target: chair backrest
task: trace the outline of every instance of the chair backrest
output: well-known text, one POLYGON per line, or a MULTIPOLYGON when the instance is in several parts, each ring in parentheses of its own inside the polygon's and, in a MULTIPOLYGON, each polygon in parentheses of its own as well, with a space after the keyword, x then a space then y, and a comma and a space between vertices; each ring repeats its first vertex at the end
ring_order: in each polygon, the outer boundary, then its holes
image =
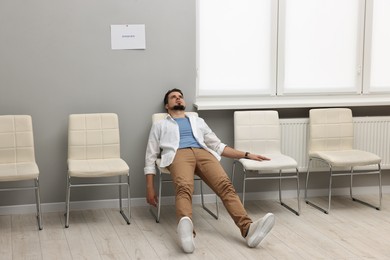
POLYGON ((308 149, 309 153, 315 151, 332 151, 353 149, 353 141, 354 137, 353 126, 353 118, 351 109, 345 108, 329 108, 327 109, 311 109, 309 112, 309 136, 308 149))
MULTIPOLYGON (((162 120, 166 118, 167 114, 168 113, 156 113, 152 115, 152 122, 154 123, 162 120)), ((187 112, 184 114, 188 115, 192 115, 197 117, 198 115, 198 113, 196 112, 187 112)))
POLYGON ((120 142, 119 131, 118 116, 113 113, 97 113, 95 114, 73 114, 69 116, 68 143, 68 159, 82 160, 89 159, 97 159, 120 158, 120 142))
POLYGON ((234 114, 234 147, 239 150, 260 154, 275 153, 280 153, 281 146, 280 139, 280 126, 278 112, 276 111, 236 111, 234 114))
POLYGON ((0 117, 0 163, 10 163, 31 162, 35 162, 34 142, 33 138, 33 134, 32 121, 31 116, 27 115, 5 115, 0 117))

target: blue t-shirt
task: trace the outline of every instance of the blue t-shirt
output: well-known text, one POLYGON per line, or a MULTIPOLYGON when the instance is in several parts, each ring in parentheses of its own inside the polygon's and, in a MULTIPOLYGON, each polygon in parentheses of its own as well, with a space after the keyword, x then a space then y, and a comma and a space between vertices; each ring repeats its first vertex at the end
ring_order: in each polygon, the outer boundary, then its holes
POLYGON ((179 149, 182 148, 186 148, 190 147, 197 148, 201 148, 200 144, 197 142, 193 134, 191 126, 189 119, 186 117, 184 118, 175 118, 174 120, 178 123, 179 127, 180 137, 179 149))

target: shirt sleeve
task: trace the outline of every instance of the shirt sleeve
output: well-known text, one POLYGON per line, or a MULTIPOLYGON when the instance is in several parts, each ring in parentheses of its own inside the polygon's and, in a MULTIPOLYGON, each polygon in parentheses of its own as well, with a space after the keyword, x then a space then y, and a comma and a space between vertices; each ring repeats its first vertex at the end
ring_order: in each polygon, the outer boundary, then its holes
POLYGON ((160 131, 157 123, 156 123, 154 124, 153 124, 151 129, 150 132, 147 145, 145 157, 145 161, 144 174, 156 174, 155 161, 156 163, 157 158, 160 153, 159 140, 159 133, 160 131))
POLYGON ((216 135, 210 128, 202 118, 199 118, 199 126, 203 134, 204 142, 210 149, 214 151, 219 155, 221 155, 226 146, 227 145, 221 142, 221 141, 216 135))

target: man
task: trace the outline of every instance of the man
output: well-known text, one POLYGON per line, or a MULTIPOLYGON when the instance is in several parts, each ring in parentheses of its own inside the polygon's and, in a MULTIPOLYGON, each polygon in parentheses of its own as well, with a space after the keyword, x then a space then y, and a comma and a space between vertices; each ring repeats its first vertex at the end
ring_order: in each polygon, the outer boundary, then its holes
POLYGON ((273 227, 275 220, 273 213, 268 213, 262 218, 254 222, 250 219, 239 198, 230 180, 219 162, 221 155, 230 158, 244 158, 261 161, 270 159, 263 156, 237 150, 223 144, 207 125, 202 118, 185 115, 185 104, 182 91, 178 89, 172 89, 167 92, 164 98, 164 105, 168 113, 167 118, 154 124, 151 129, 147 146, 144 171, 146 176, 147 202, 151 205, 156 206, 158 202, 154 187, 155 163, 161 151, 161 167, 167 167, 171 173, 175 189, 176 215, 178 222, 177 230, 181 246, 184 252, 191 253, 195 250, 194 237, 195 233, 193 229, 192 216, 192 197, 194 186, 194 176, 195 172, 220 198, 235 223, 239 228, 249 247, 257 247, 273 227))

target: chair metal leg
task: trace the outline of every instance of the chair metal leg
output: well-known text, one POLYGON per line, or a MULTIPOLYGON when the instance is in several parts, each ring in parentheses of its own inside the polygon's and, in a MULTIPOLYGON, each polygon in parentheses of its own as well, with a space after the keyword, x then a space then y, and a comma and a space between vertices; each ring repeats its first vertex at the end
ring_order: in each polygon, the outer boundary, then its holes
POLYGON ((111 183, 107 183, 99 184, 95 183, 85 184, 78 184, 72 185, 71 182, 71 178, 69 175, 67 178, 67 183, 66 200, 65 227, 67 228, 69 227, 69 223, 70 201, 70 191, 72 186, 76 187, 89 186, 119 186, 119 204, 120 212, 127 224, 130 224, 129 217, 130 219, 130 183, 129 174, 128 176, 127 183, 122 183, 121 178, 121 176, 119 176, 119 182, 111 183), (128 215, 127 217, 123 210, 122 195, 122 191, 121 186, 123 185, 127 185, 128 189, 127 188, 128 195, 127 193, 128 201, 128 215))
POLYGON ((160 172, 159 188, 158 202, 157 207, 157 213, 156 222, 158 223, 160 222, 161 210, 161 205, 162 201, 161 203, 162 197, 162 183, 163 183, 161 174, 160 172))
POLYGON ((243 183, 243 188, 242 203, 245 208, 245 198, 246 182, 246 171, 244 170, 243 176, 244 174, 243 183))
POLYGON ((296 178, 297 182, 297 202, 298 210, 295 210, 286 204, 282 201, 281 183, 282 177, 282 170, 279 170, 279 200, 280 204, 298 216, 300 215, 300 209, 299 192, 299 172, 297 168, 296 170, 296 174, 297 174, 296 178))
POLYGON ((331 195, 332 179, 335 176, 350 176, 350 195, 353 201, 355 201, 365 205, 376 209, 379 210, 381 209, 382 201, 382 194, 381 171, 381 167, 379 163, 378 165, 378 170, 376 171, 366 172, 364 171, 355 173, 353 167, 351 169, 348 173, 335 174, 334 176, 332 167, 329 163, 328 166, 330 170, 329 188, 328 197, 328 209, 326 210, 311 202, 307 199, 307 191, 309 176, 310 171, 309 170, 312 159, 309 160, 307 175, 306 178, 305 195, 305 199, 306 203, 322 211, 327 214, 330 212, 331 199, 331 195), (363 175, 365 174, 378 174, 379 184, 379 205, 377 206, 374 205, 361 200, 354 197, 353 194, 353 176, 356 175, 363 175))
MULTIPOLYGON (((351 192, 351 196, 352 200, 360 203, 365 205, 376 209, 379 210, 381 209, 382 201, 382 190, 381 173, 381 167, 379 163, 378 166, 378 171, 379 191, 379 206, 376 206, 374 205, 361 200, 354 197, 352 197, 352 190, 351 192)), ((351 177, 351 191, 352 189, 352 175, 351 177)))
POLYGON ((310 157, 308 164, 307 172, 306 174, 305 189, 304 197, 306 204, 308 200, 307 197, 308 186, 310 171, 310 165, 312 160, 310 157))
POLYGON ((330 177, 329 181, 328 196, 328 209, 326 213, 327 215, 330 211, 331 201, 332 185, 333 170, 331 166, 330 168, 330 177))
POLYGON ((379 188, 378 186, 379 190, 379 206, 378 210, 380 210, 382 205, 382 188, 381 173, 381 167, 379 163, 378 165, 378 169, 379 171, 378 176, 379 188))
POLYGON ((300 170, 296 169, 297 177, 297 195, 298 211, 299 215, 300 213, 301 208, 300 205, 300 186, 299 181, 300 183, 299 176, 299 171, 300 170))
POLYGON ((71 183, 69 175, 67 178, 67 183, 66 200, 66 205, 65 222, 65 228, 68 228, 69 226, 69 215, 70 193, 70 189, 71 183))
POLYGON ((231 181, 233 186, 234 186, 233 182, 234 183, 235 172, 236 164, 237 161, 234 161, 233 164, 232 168, 232 172, 231 181))
POLYGON ((201 201, 203 209, 205 210, 212 216, 216 219, 220 218, 219 217, 219 212, 218 201, 218 197, 216 194, 216 214, 212 212, 209 208, 206 207, 204 202, 203 187, 203 182, 204 181, 200 180, 201 197, 201 201))
MULTIPOLYGON (((126 216, 126 215, 123 210, 122 201, 122 191, 121 187, 122 181, 122 176, 117 177, 119 178, 119 197, 120 213, 128 225, 130 225, 130 220, 129 222, 130 214, 130 210, 129 211, 129 216, 126 216)), ((127 184, 128 204, 128 209, 130 209, 130 203, 129 190, 130 189, 129 184, 129 179, 127 180, 127 184)))
MULTIPOLYGON (((118 185, 119 191, 119 206, 121 213, 122 211, 122 190, 121 185, 118 185)), ((118 183, 121 183, 122 182, 121 177, 122 176, 118 176, 118 183)))
POLYGON ((308 186, 310 171, 310 167, 312 160, 312 158, 309 159, 309 160, 307 172, 306 178, 305 191, 305 202, 309 205, 310 205, 326 214, 328 214, 330 209, 331 195, 332 177, 332 169, 331 165, 328 164, 330 169, 330 176, 328 192, 328 210, 326 210, 317 205, 312 202, 308 200, 307 195, 308 186))
MULTIPOLYGON (((118 185, 119 191, 119 195, 118 193, 119 197, 119 208, 121 212, 122 210, 122 186, 120 185, 118 185)), ((118 183, 122 183, 122 179, 121 177, 123 176, 118 176, 118 183)))
POLYGON ((127 185, 128 189, 127 189, 128 205, 128 215, 130 219, 131 217, 131 200, 130 196, 131 192, 130 187, 130 173, 127 177, 127 185))
POLYGON ((353 167, 351 167, 350 173, 351 171, 350 180, 350 196, 353 201, 353 193, 352 189, 353 185, 353 167))
POLYGON ((152 214, 158 224, 160 221, 161 204, 162 194, 162 184, 163 180, 162 179, 161 172, 159 172, 159 187, 158 198, 157 209, 153 209, 155 208, 152 206, 151 205, 149 210, 151 214, 152 214), (153 212, 156 210, 157 212, 158 213, 153 212))
MULTIPOLYGON (((252 176, 247 177, 247 172, 245 168, 243 166, 243 178, 242 197, 241 202, 242 200, 242 204, 245 208, 246 183, 247 180, 252 180, 273 179, 278 179, 279 181, 279 200, 280 204, 295 214, 299 216, 300 212, 300 204, 299 195, 300 191, 299 184, 299 172, 297 168, 295 169, 296 173, 296 176, 282 176, 282 170, 279 170, 279 176, 261 177, 250 177, 252 176), (282 179, 284 179, 285 178, 295 178, 297 182, 297 210, 295 210, 283 202, 282 197, 282 179)), ((232 185, 234 179, 236 163, 239 161, 235 161, 233 164, 232 175, 232 185)))
POLYGON ((42 224, 42 218, 41 207, 40 196, 39 179, 35 179, 35 192, 36 200, 37 214, 37 218, 39 230, 41 230, 43 229, 42 224))
POLYGON ((282 172, 283 171, 279 170, 279 193, 278 191, 279 195, 279 200, 280 204, 282 204, 283 206, 282 200, 281 187, 282 185, 281 180, 282 182, 281 178, 282 176, 282 172))

